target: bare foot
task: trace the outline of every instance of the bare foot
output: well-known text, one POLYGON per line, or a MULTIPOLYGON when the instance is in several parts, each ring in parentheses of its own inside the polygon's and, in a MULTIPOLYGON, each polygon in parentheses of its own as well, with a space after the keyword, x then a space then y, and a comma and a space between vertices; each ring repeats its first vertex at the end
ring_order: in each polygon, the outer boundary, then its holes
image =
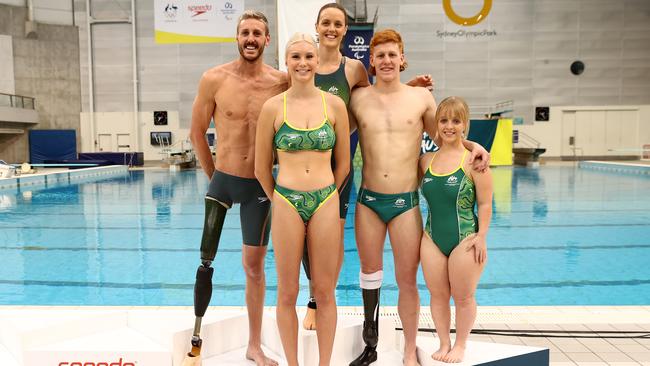
POLYGON ((278 362, 272 359, 265 356, 260 346, 254 347, 249 345, 246 354, 246 358, 251 361, 255 362, 256 366, 278 366, 278 362))
POLYGON ((443 362, 450 363, 458 363, 462 362, 464 357, 465 347, 457 345, 454 345, 454 346, 446 355, 443 359, 443 362))
POLYGON ((439 361, 443 361, 445 357, 450 350, 451 348, 451 344, 449 343, 442 343, 441 341, 439 349, 431 355, 432 359, 439 361))
POLYGON ((306 314, 304 319, 303 322, 303 328, 306 330, 316 330, 316 309, 308 308, 307 309, 306 314))
POLYGON ((405 353, 403 360, 403 365, 406 366, 420 366, 419 362, 418 364, 417 355, 415 351, 407 355, 405 353))

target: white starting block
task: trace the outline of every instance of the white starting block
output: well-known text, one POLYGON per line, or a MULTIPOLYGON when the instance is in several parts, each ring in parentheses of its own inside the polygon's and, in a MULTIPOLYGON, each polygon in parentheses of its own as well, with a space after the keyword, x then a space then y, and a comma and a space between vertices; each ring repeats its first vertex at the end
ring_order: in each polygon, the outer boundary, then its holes
MULTIPOLYGON (((462 363, 453 364, 460 366, 467 366, 471 365, 480 366, 549 366, 549 350, 545 348, 482 342, 478 342, 468 341, 464 359, 462 363)), ((436 337, 423 337, 421 336, 417 338, 417 355, 421 366, 449 366, 448 363, 440 362, 432 359, 431 356, 439 347, 439 339, 436 337)))

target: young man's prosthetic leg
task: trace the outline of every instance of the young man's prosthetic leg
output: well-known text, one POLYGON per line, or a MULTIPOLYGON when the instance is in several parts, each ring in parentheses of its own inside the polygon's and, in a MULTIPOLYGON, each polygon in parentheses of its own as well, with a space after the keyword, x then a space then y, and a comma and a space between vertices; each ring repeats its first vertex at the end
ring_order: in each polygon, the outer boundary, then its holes
POLYGON ((380 292, 383 276, 383 271, 379 271, 369 274, 360 273, 360 285, 362 289, 362 295, 364 306, 364 319, 362 336, 366 345, 362 353, 355 360, 350 363, 350 366, 367 366, 377 360, 377 347, 379 334, 378 330, 379 310, 379 300, 380 292))
POLYGON ((201 264, 197 269, 195 286, 194 287, 194 308, 196 319, 193 334, 191 341, 192 347, 182 365, 187 366, 198 365, 200 362, 199 356, 201 351, 202 341, 200 337, 201 322, 204 315, 210 302, 212 291, 212 278, 214 269, 210 266, 216 255, 223 225, 227 211, 227 207, 211 197, 205 196, 205 218, 201 243, 201 264))

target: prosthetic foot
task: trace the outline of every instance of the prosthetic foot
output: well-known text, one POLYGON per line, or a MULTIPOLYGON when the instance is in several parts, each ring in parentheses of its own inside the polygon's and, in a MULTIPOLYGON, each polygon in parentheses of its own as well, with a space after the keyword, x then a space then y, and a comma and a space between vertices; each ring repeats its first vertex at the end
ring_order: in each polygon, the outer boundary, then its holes
POLYGON ((193 334, 191 341, 191 350, 183 361, 182 366, 198 366, 201 364, 200 357, 202 342, 200 335, 201 323, 211 299, 212 291, 212 278, 214 270, 210 265, 215 258, 222 229, 226 214, 227 208, 217 201, 206 195, 205 204, 205 217, 203 233, 201 245, 201 254, 202 264, 198 267, 196 275, 196 280, 194 288, 194 311, 196 316, 193 334))
POLYGON ((350 363, 350 366, 367 366, 378 360, 377 359, 377 353, 376 349, 378 341, 378 324, 374 321, 368 322, 364 321, 363 328, 363 339, 366 345, 362 353, 355 360, 350 363))
POLYGON ((368 346, 365 346, 364 350, 360 356, 356 359, 350 363, 350 366, 366 366, 370 365, 376 361, 377 361, 377 355, 376 348, 368 346))

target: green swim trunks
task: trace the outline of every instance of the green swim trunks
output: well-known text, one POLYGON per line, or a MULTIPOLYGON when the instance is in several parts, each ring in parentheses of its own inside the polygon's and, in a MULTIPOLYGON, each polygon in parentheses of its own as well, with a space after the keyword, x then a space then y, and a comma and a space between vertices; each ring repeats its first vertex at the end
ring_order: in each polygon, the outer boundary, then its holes
POLYGON ((286 188, 276 184, 275 191, 285 200, 295 208, 305 224, 306 224, 321 206, 336 193, 337 189, 335 184, 333 184, 324 188, 312 191, 298 191, 286 188))
POLYGON ((357 201, 375 212, 385 224, 387 223, 397 216, 415 207, 419 204, 419 197, 417 191, 394 194, 384 194, 371 191, 367 189, 361 188, 359 191, 357 201))

